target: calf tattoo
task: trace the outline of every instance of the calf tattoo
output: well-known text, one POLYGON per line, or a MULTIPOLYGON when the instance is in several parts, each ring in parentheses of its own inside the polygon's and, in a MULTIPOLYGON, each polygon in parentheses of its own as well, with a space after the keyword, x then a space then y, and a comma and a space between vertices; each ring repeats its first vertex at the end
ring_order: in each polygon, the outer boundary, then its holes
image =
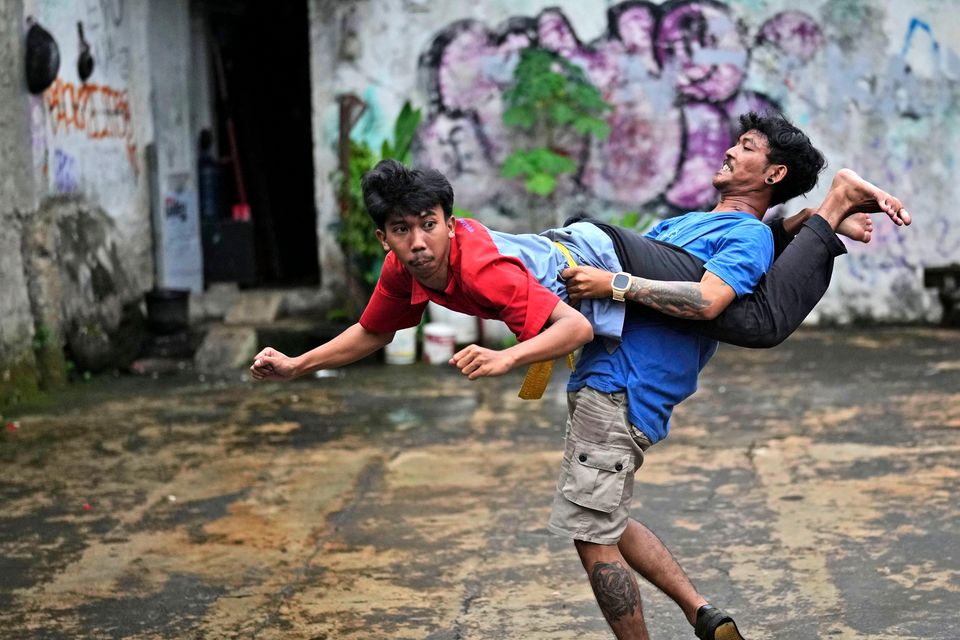
POLYGON ((618 563, 595 562, 591 575, 591 583, 600 608, 610 622, 615 622, 626 616, 632 615, 640 606, 640 596, 630 572, 618 563))
POLYGON ((696 318, 698 313, 710 305, 710 301, 703 298, 699 283, 689 282, 669 282, 650 280, 638 277, 632 277, 629 290, 625 294, 626 298, 649 306, 664 313, 683 318, 696 318))

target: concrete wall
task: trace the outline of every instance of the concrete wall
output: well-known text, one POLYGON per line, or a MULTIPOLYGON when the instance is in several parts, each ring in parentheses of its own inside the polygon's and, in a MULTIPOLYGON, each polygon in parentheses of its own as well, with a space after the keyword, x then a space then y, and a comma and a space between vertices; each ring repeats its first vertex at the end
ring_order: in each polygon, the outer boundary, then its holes
POLYGON ((147 34, 150 62, 151 112, 155 136, 150 161, 152 166, 153 192, 153 223, 158 287, 203 291, 203 278, 196 169, 197 165, 196 137, 193 130, 193 110, 189 93, 195 74, 190 54, 195 49, 191 44, 191 18, 188 0, 167 0, 150 2, 147 34))
POLYGON ((30 96, 32 148, 37 200, 52 196, 69 195, 80 197, 106 210, 124 241, 126 258, 135 281, 147 289, 152 283, 153 266, 151 229, 149 215, 149 181, 146 171, 145 147, 154 137, 150 109, 150 73, 147 46, 147 0, 118 2, 39 0, 24 0, 24 14, 33 16, 58 42, 61 60, 58 78, 41 96, 30 96), (84 84, 79 78, 77 64, 80 42, 77 23, 83 24, 84 36, 94 55, 94 72, 84 84))
POLYGON ((337 199, 334 184, 331 178, 337 170, 338 111, 337 96, 340 91, 349 91, 350 87, 341 88, 337 70, 352 65, 356 56, 351 52, 355 42, 353 19, 355 12, 353 4, 330 0, 309 0, 309 30, 311 61, 311 103, 313 107, 314 158, 314 186, 317 213, 318 260, 323 290, 330 292, 342 292, 344 279, 343 257, 330 227, 338 218, 337 199))
MULTIPOLYGON (((743 110, 777 105, 809 134, 830 160, 829 173, 809 196, 786 204, 790 211, 817 204, 825 193, 833 171, 846 165, 901 196, 918 218, 912 229, 898 230, 880 220, 871 245, 850 245, 850 255, 838 260, 833 286, 813 317, 843 322, 866 317, 893 321, 933 319, 940 313, 936 297, 922 287, 922 268, 960 262, 960 216, 952 205, 960 195, 956 169, 960 20, 953 4, 934 0, 810 0, 799 10, 787 0, 684 0, 666 3, 493 0, 477 3, 389 0, 336 3, 313 0, 314 83, 360 95, 370 106, 353 133, 378 145, 406 98, 425 108, 427 118, 418 142, 416 161, 442 169, 453 181, 459 204, 495 226, 518 229, 529 225, 529 201, 517 186, 499 177, 499 165, 510 150, 510 135, 501 123, 503 93, 521 48, 535 42, 581 64, 615 109, 610 118, 613 136, 582 154, 580 181, 565 185, 549 207, 561 214, 579 206, 608 215, 634 210, 660 216, 711 206, 715 197, 709 180, 731 140, 731 120, 743 110)), ((320 234, 336 215, 329 196, 320 187, 320 167, 331 166, 336 138, 336 112, 330 89, 314 89, 320 234)))
POLYGON ((37 388, 34 353, 30 346, 35 335, 21 244, 24 215, 34 206, 30 157, 22 152, 30 145, 29 114, 26 103, 22 98, 25 83, 22 38, 23 12, 18 3, 0 2, 0 133, 0 203, 0 401, 7 395, 21 395, 37 388))
MULTIPOLYGON (((75 361, 108 362, 113 350, 110 338, 128 318, 126 309, 154 284, 150 180, 146 149, 154 142, 154 116, 151 103, 152 75, 148 46, 150 0, 103 1, 11 0, 0 4, 0 192, 0 405, 29 391, 30 382, 57 383, 63 372, 63 345, 70 345, 75 361), (39 95, 29 94, 24 77, 25 40, 29 16, 56 40, 60 61, 55 80, 39 95), (77 62, 84 42, 94 57, 93 72, 81 79, 77 62)), ((161 3, 179 29, 165 41, 171 57, 189 58, 189 2, 161 3)), ((189 122, 182 116, 172 124, 182 136, 164 147, 168 158, 188 158, 175 166, 193 170, 189 122)), ((179 63, 183 79, 162 77, 183 90, 169 92, 156 101, 160 108, 188 113, 186 62, 179 63)), ((199 246, 198 233, 191 240, 199 246)))

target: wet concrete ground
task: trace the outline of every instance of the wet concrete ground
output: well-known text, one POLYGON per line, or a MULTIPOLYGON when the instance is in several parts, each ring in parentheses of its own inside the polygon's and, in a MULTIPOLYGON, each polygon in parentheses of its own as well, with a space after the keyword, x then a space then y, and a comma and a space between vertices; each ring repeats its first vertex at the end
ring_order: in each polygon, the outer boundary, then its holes
MULTIPOLYGON (((550 535, 545 528, 562 447, 563 385, 555 379, 544 402, 516 400, 521 374, 469 384, 448 368, 419 366, 353 366, 337 377, 262 385, 239 380, 202 381, 191 372, 156 380, 128 377, 81 384, 51 406, 6 417, 0 440, 0 638, 278 638, 581 639, 610 637, 570 543, 550 535)), ((724 346, 701 378, 701 391, 677 410, 671 438, 651 449, 639 477, 633 514, 661 535, 707 597, 735 614, 747 638, 958 638, 960 601, 960 332, 929 329, 800 332, 777 350, 756 352, 724 346)), ((646 583, 641 584, 649 626, 655 639, 694 638, 678 608, 646 583)))

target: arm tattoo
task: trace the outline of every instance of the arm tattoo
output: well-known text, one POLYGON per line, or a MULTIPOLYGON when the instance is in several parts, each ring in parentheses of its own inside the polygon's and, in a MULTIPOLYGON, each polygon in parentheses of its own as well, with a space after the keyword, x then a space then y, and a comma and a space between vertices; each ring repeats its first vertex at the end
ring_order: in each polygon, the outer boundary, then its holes
POLYGON ((591 575, 591 583, 598 603, 602 611, 610 622, 615 622, 626 616, 632 616, 640 607, 640 595, 629 571, 618 563, 595 562, 591 575))
POLYGON ((699 283, 693 282, 651 280, 634 276, 631 280, 630 286, 625 295, 627 299, 644 304, 664 313, 681 318, 699 318, 702 311, 710 306, 711 301, 703 298, 699 283))

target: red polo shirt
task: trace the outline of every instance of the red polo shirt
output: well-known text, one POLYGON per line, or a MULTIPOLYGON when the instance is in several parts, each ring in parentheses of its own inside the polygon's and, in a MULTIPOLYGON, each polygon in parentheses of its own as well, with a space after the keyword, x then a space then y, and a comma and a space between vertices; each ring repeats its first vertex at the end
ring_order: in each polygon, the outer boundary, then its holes
POLYGON ((359 322, 367 331, 385 333, 418 325, 428 300, 450 309, 483 318, 502 320, 522 342, 538 334, 561 299, 537 282, 517 258, 500 254, 486 228, 474 220, 458 219, 455 228, 455 237, 451 240, 448 282, 443 292, 425 287, 413 278, 392 252, 388 253, 376 288, 359 322))

